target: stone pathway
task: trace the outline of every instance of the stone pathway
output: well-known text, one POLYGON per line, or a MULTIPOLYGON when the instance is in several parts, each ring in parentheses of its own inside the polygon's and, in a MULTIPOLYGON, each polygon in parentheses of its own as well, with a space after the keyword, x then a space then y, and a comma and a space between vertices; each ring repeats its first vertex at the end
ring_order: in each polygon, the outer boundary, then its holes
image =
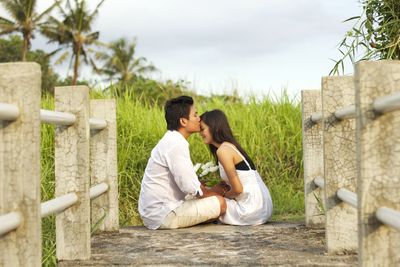
POLYGON ((190 265, 207 266, 357 266, 357 255, 353 254, 347 255, 327 255, 324 250, 324 231, 320 229, 308 229, 301 223, 292 223, 274 222, 259 226, 245 227, 208 224, 184 229, 151 231, 141 227, 134 227, 122 228, 119 233, 108 233, 92 236, 92 259, 87 261, 60 262, 58 266, 186 266, 190 265))

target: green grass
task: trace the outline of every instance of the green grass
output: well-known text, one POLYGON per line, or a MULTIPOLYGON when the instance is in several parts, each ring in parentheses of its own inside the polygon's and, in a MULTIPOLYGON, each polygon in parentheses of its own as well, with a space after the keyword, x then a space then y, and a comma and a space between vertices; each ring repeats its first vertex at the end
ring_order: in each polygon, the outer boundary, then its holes
MULTIPOLYGON (((274 211, 273 220, 298 220, 304 217, 303 190, 303 177, 301 135, 301 116, 299 103, 292 101, 284 93, 280 98, 274 99, 266 98, 256 101, 254 98, 245 103, 224 102, 220 97, 196 104, 199 113, 216 108, 222 109, 227 115, 233 130, 238 140, 253 160, 271 193, 274 205, 274 211)), ((165 132, 166 126, 162 108, 158 105, 149 104, 127 95, 119 99, 117 104, 119 193, 120 221, 121 226, 142 224, 137 209, 137 204, 142 176, 149 156, 152 149, 165 132)), ((42 202, 54 197, 54 126, 42 125, 42 202)), ((55 229, 54 216, 42 220, 43 238, 43 266, 52 266, 56 265, 55 256, 55 229)), ((203 163, 212 160, 208 147, 203 144, 199 135, 195 134, 189 138, 192 159, 194 163, 199 162, 203 163)), ((53 98, 46 97, 42 101, 43 108, 53 109, 53 98)), ((92 98, 108 98, 108 96, 98 93, 92 93, 92 98)))

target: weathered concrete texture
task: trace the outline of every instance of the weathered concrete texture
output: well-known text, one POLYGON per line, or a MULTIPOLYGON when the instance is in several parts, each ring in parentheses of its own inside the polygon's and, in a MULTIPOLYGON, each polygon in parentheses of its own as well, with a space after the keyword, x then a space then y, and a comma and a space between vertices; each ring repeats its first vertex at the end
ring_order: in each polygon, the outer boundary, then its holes
POLYGON ((356 160, 355 119, 348 119, 338 122, 332 114, 337 110, 354 104, 355 100, 354 85, 354 80, 352 76, 343 76, 341 77, 322 77, 322 102, 324 117, 324 130, 323 134, 324 150, 324 166, 326 213, 326 243, 328 252, 333 253, 349 250, 356 250, 358 246, 357 222, 357 210, 348 204, 341 201, 337 196, 337 190, 342 187, 356 193, 357 182, 356 177, 356 160))
POLYGON ((324 213, 325 197, 323 189, 318 188, 314 183, 314 179, 318 177, 323 178, 324 174, 322 128, 323 130, 322 123, 314 124, 309 117, 315 112, 322 112, 321 90, 302 90, 302 120, 303 154, 304 176, 305 208, 305 219, 307 227, 324 227, 326 218, 324 213))
POLYGON ((160 230, 156 231, 148 230, 142 227, 133 227, 120 229, 120 233, 103 233, 92 238, 92 261, 59 262, 59 266, 185 266, 191 265, 210 266, 353 266, 357 265, 357 258, 356 254, 330 256, 325 253, 324 244, 324 230, 318 229, 307 229, 303 224, 269 223, 264 225, 249 227, 230 226, 209 224, 178 230, 160 230))
POLYGON ((107 127, 100 131, 97 130, 91 131, 90 146, 91 186, 104 182, 109 186, 107 193, 91 201, 91 215, 92 225, 99 222, 98 229, 104 231, 118 231, 119 227, 118 183, 117 148, 116 100, 90 100, 90 115, 95 118, 107 120, 107 127))
POLYGON ((356 86, 356 105, 358 114, 357 135, 359 142, 357 153, 357 161, 359 165, 358 181, 359 185, 358 201, 359 205, 360 243, 360 260, 363 266, 400 266, 400 232, 382 224, 376 219, 375 214, 377 208, 385 206, 396 210, 400 210, 400 119, 400 110, 394 111, 379 116, 373 113, 371 107, 374 100, 380 97, 398 93, 400 86, 400 61, 380 61, 378 62, 365 62, 357 64, 355 68, 356 86))
POLYGON ((40 109, 41 75, 40 65, 33 63, 5 63, 0 65, 0 102, 4 103, 13 104, 19 107, 20 115, 17 120, 12 122, 0 121, 0 214, 2 215, 15 210, 21 214, 22 221, 20 226, 14 231, 0 237, 0 266, 41 266, 41 237, 40 202, 40 109))
POLYGON ((55 165, 56 187, 55 193, 57 197, 68 193, 75 192, 78 196, 79 201, 75 205, 56 216, 56 240, 57 244, 56 249, 57 258, 62 259, 90 259, 90 204, 89 191, 90 185, 89 144, 90 131, 89 120, 89 88, 86 86, 73 86, 69 87, 55 87, 55 109, 58 111, 71 113, 76 116, 76 122, 71 126, 57 126, 55 138, 55 165))

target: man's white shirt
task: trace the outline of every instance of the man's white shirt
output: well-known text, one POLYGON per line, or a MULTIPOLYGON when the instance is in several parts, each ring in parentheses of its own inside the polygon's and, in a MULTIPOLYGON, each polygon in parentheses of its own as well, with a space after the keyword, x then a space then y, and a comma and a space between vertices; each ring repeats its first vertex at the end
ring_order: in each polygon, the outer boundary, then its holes
POLYGON ((147 164, 141 185, 141 189, 139 199, 139 212, 143 221, 145 226, 150 229, 155 229, 159 228, 166 216, 173 210, 180 206, 187 195, 202 195, 199 180, 194 170, 189 151, 189 144, 182 134, 177 131, 167 131, 159 142, 153 149, 149 160, 147 164))

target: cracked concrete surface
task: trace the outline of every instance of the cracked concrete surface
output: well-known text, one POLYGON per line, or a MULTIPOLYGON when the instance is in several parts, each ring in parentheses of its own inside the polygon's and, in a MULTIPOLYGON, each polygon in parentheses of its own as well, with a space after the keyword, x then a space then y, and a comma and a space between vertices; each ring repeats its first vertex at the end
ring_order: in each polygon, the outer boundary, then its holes
POLYGON ((327 255, 325 251, 325 234, 323 229, 308 229, 301 223, 295 223, 273 222, 258 226, 231 226, 210 224, 175 230, 148 230, 143 227, 134 227, 122 228, 119 233, 104 233, 92 236, 92 257, 90 261, 79 261, 59 262, 59 266, 186 266, 190 265, 207 266, 357 266, 357 254, 327 255))

